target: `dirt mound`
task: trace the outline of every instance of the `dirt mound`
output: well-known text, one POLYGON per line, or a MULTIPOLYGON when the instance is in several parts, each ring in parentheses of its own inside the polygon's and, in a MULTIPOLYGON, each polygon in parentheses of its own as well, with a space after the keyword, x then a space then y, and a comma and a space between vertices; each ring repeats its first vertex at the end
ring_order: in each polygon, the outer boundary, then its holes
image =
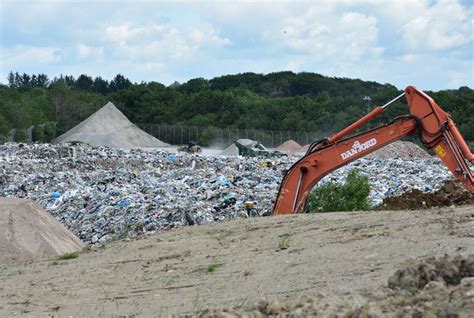
POLYGON ((300 149, 302 147, 298 143, 293 140, 287 140, 277 147, 274 149, 277 151, 288 154, 292 153, 295 151, 300 149))
POLYGON ((23 199, 9 198, 0 198, 0 263, 48 258, 80 250, 85 246, 83 242, 68 230, 48 213, 32 202, 23 199))
POLYGON ((148 134, 130 122, 126 116, 112 103, 108 102, 107 104, 82 122, 54 140, 55 143, 76 142, 80 142, 96 146, 106 146, 114 148, 130 149, 131 148, 156 148, 169 146, 169 145, 148 134))
POLYGON ((308 144, 303 146, 302 146, 298 149, 297 149, 292 152, 291 151, 291 155, 305 155, 308 150, 310 146, 310 144, 308 144))
POLYGON ((456 181, 448 181, 438 190, 433 193, 425 193, 416 189, 398 196, 385 198, 380 208, 392 210, 401 209, 418 209, 435 207, 440 206, 463 205, 470 204, 474 204, 474 193, 466 190, 465 189, 462 184, 456 181))
POLYGON ((393 289, 399 288, 402 289, 423 289, 429 282, 440 282, 449 285, 458 285, 464 277, 474 277, 474 254, 464 257, 459 255, 455 257, 450 257, 449 255, 439 258, 431 257, 402 269, 396 271, 388 280, 388 286, 393 289))
POLYGON ((320 293, 316 296, 303 295, 297 302, 263 301, 244 310, 234 309, 227 309, 202 313, 201 317, 305 317, 430 317, 468 317, 474 310, 473 292, 474 288, 474 254, 465 257, 460 255, 453 257, 447 255, 438 259, 433 257, 420 261, 415 264, 399 270, 389 278, 388 285, 392 290, 383 289, 378 291, 368 291, 368 300, 364 300, 356 295, 349 293, 345 295, 328 297, 320 293))
POLYGON ((431 157, 426 151, 414 143, 406 141, 396 141, 366 156, 366 158, 380 158, 384 159, 391 158, 414 159, 423 159, 431 157))

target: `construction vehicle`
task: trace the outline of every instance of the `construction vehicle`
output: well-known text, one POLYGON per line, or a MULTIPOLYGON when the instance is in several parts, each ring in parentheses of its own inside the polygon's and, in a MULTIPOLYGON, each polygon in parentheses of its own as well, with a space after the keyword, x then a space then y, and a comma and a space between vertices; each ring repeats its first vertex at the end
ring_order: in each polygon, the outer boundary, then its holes
POLYGON ((188 144, 181 147, 176 150, 179 152, 183 152, 191 154, 195 154, 200 153, 202 152, 202 148, 195 142, 193 141, 189 141, 188 144))
POLYGON ((463 183, 467 190, 474 191, 474 179, 473 174, 469 167, 469 162, 474 164, 474 156, 448 113, 441 109, 434 100, 422 91, 412 86, 408 86, 403 93, 384 105, 376 107, 366 115, 339 132, 327 138, 312 143, 304 157, 297 161, 286 173, 281 184, 272 212, 273 215, 300 213, 304 212, 307 199, 314 186, 325 176, 336 169, 377 150, 401 138, 417 133, 424 146, 428 149, 432 149, 441 159, 457 180, 463 183), (382 113, 385 109, 405 95, 411 114, 395 118, 392 122, 349 137, 347 136, 382 113))

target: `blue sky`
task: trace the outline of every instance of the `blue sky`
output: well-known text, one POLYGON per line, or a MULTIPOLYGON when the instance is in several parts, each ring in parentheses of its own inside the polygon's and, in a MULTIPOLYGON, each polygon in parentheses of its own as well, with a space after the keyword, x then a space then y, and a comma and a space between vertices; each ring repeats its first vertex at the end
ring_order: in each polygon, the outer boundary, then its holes
POLYGON ((183 82, 196 77, 212 78, 216 76, 246 72, 267 73, 288 70, 296 72, 316 72, 327 76, 357 78, 393 84, 400 88, 411 84, 427 90, 454 88, 465 85, 474 88, 474 32, 473 27, 474 9, 472 1, 451 0, 433 1, 424 0, 312 1, 271 1, 249 2, 225 1, 106 1, 41 1, 1 0, 1 23, 0 82, 5 83, 9 70, 30 73, 45 73, 52 77, 62 74, 101 76, 110 80, 116 73, 122 73, 134 82, 153 81, 169 84, 175 81, 183 82))

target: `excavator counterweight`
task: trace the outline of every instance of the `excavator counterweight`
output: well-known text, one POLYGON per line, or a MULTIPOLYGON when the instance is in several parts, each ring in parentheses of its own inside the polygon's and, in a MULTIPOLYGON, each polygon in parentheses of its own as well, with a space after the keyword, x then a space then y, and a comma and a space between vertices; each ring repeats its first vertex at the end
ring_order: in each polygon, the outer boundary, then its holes
POLYGON ((428 149, 432 149, 441 159, 454 176, 470 191, 474 191, 474 178, 469 166, 469 162, 474 164, 474 156, 471 152, 468 145, 461 135, 451 117, 430 97, 420 90, 412 86, 408 86, 403 93, 383 106, 379 106, 354 123, 328 138, 311 144, 306 155, 297 161, 287 172, 282 181, 273 209, 273 215, 299 213, 304 211, 308 195, 316 184, 325 176, 331 172, 347 164, 389 144, 403 137, 418 133, 422 143, 428 149), (382 113, 384 109, 403 96, 405 96, 409 106, 410 114, 396 118, 390 123, 353 136, 346 137, 352 132, 382 113))

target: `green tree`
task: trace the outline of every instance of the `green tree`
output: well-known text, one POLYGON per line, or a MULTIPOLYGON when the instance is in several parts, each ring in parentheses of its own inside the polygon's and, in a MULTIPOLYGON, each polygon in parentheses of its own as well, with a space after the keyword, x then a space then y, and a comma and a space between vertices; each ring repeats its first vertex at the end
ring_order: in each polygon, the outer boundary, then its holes
POLYGON ((362 175, 356 170, 352 170, 348 175, 345 183, 341 184, 330 182, 324 184, 316 188, 310 193, 307 204, 307 212, 322 212, 343 211, 366 210, 370 208, 368 201, 368 197, 370 193, 370 185, 367 177, 362 175))

